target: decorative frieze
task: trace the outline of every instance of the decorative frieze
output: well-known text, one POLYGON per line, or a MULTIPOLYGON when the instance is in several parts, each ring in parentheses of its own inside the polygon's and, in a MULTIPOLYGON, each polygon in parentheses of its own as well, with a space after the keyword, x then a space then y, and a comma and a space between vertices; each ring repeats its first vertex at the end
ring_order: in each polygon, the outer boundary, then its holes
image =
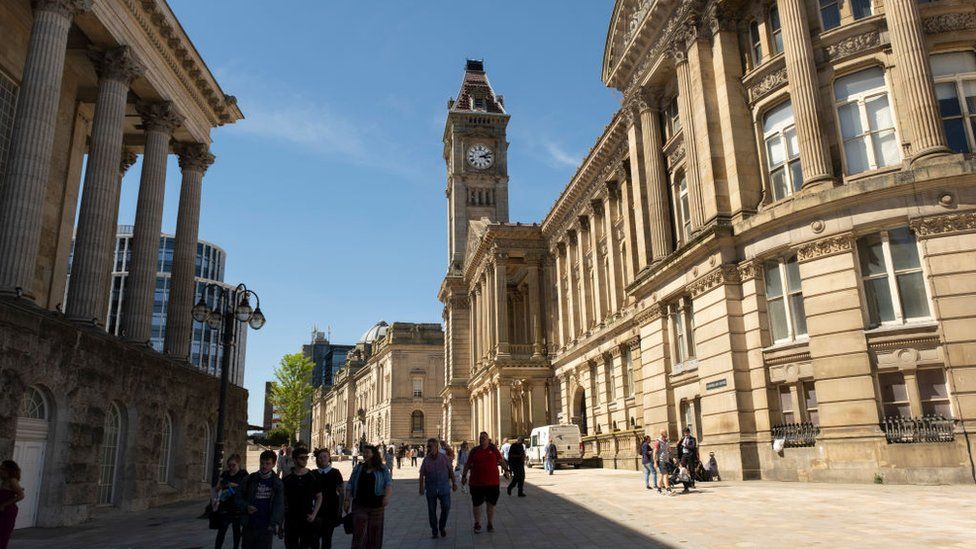
POLYGON ((976 13, 969 11, 967 12, 942 14, 922 19, 922 26, 926 34, 933 34, 963 31, 976 30, 976 13))
POLYGON ((802 262, 838 254, 850 252, 852 249, 854 239, 853 234, 847 234, 837 235, 810 242, 802 245, 797 248, 797 258, 799 262, 802 262))
POLYGON ((736 284, 740 282, 738 266, 733 264, 723 264, 718 268, 701 277, 689 285, 689 292, 692 297, 697 297, 706 293, 712 289, 725 284, 736 284))
POLYGON ((971 211, 962 213, 934 216, 914 219, 910 221, 910 226, 917 236, 917 237, 922 238, 951 233, 976 231, 976 212, 971 211))
POLYGON ((741 262, 738 266, 738 270, 740 282, 745 282, 753 279, 761 275, 763 271, 761 260, 755 259, 752 259, 741 262))
POLYGON ((634 320, 636 326, 642 327, 661 318, 663 315, 663 307, 658 303, 654 303, 640 311, 635 315, 634 320))
POLYGON ((640 348, 640 337, 634 337, 625 343, 628 347, 632 353, 639 352, 640 348))
POLYGON ((851 36, 839 42, 829 45, 824 49, 828 60, 834 61, 864 52, 864 51, 881 45, 881 39, 879 31, 875 30, 865 32, 851 36))
POLYGON ((778 70, 772 72, 766 75, 750 86, 748 90, 750 101, 754 102, 763 97, 772 91, 786 84, 787 80, 787 73, 784 66, 778 70))

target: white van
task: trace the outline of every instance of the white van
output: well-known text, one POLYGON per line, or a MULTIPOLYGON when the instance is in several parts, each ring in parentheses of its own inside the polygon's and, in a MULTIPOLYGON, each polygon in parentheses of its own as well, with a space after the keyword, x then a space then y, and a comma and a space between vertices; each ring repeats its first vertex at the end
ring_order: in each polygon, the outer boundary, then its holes
POLYGON ((577 424, 561 424, 538 427, 532 430, 527 452, 527 466, 543 465, 546 448, 551 441, 556 445, 557 451, 556 465, 566 464, 578 469, 582 462, 582 458, 580 450, 581 434, 577 424))

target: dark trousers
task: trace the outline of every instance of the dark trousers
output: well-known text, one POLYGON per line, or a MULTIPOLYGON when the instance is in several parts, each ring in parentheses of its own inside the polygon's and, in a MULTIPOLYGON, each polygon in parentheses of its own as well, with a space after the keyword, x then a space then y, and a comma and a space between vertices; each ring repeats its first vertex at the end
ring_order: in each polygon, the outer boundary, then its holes
POLYGON ((223 545, 227 531, 229 527, 232 529, 233 549, 239 549, 241 544, 241 527, 240 520, 236 517, 221 517, 215 541, 215 549, 221 549, 223 545))
POLYGON ((333 520, 317 520, 313 539, 312 548, 315 549, 331 549, 333 533, 337 523, 333 520))
POLYGON ((511 462, 510 467, 512 471, 512 478, 508 486, 508 492, 511 493, 513 487, 517 487, 519 495, 524 493, 525 469, 524 463, 511 462))
POLYGON ((243 540, 242 549, 272 549, 272 545, 274 537, 274 533, 270 528, 262 529, 245 528, 243 532, 243 540))
POLYGON ((450 488, 446 490, 428 490, 426 493, 429 523, 432 533, 436 534, 440 530, 445 530, 451 505, 451 499, 450 488), (438 500, 440 502, 441 512, 439 522, 436 511, 438 500))
POLYGON ((398 469, 401 468, 402 456, 398 456, 396 459, 396 465, 398 469))
POLYGON ((284 541, 286 549, 311 549, 313 541, 315 537, 315 531, 317 524, 308 522, 305 516, 286 516, 284 523, 284 541))
POLYGON ((380 549, 383 544, 384 516, 384 507, 372 508, 359 506, 354 502, 352 508, 353 520, 352 549, 380 549))

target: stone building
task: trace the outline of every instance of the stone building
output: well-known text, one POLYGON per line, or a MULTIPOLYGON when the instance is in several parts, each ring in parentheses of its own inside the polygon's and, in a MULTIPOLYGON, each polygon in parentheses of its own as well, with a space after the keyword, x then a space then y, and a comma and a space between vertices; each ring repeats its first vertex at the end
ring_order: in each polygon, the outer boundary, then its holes
POLYGON ((381 321, 367 331, 347 356, 346 364, 339 370, 332 387, 321 386, 317 391, 313 401, 311 446, 335 448, 338 444, 348 449, 362 438, 371 443, 395 443, 422 444, 428 437, 438 436, 443 429, 440 423, 441 393, 444 386, 443 373, 443 331, 440 325, 396 322, 391 325, 381 321))
MULTIPOLYGON (((976 210, 976 102, 976 14, 972 2, 892 0, 877 2, 618 0, 614 6, 604 54, 603 82, 623 93, 622 103, 540 226, 546 254, 541 261, 543 355, 551 365, 554 418, 582 425, 586 455, 613 467, 637 467, 637 437, 667 429, 673 439, 686 426, 700 438, 702 452, 714 452, 727 478, 870 482, 879 476, 887 482, 972 482, 970 433, 976 425, 976 210), (784 439, 784 451, 773 452, 772 440, 784 439)), ((479 429, 461 417, 467 406, 480 406, 482 350, 501 355, 516 280, 476 276, 485 251, 506 264, 508 243, 489 244, 492 232, 510 230, 507 217, 469 212, 483 221, 457 218, 468 227, 467 250, 452 256, 441 294, 447 325, 445 410, 454 441, 479 429)), ((473 141, 495 139, 486 129, 503 128, 508 116, 488 103, 458 99, 467 110, 462 116, 452 104, 445 135, 450 211, 484 179, 508 182, 503 164, 484 166, 473 141)))
MULTIPOLYGON (((218 380, 188 365, 201 178, 214 159, 208 150, 211 129, 243 118, 233 98, 225 95, 165 1, 11 0, 0 3, 0 425, 0 457, 18 460, 28 498, 22 502, 17 527, 77 524, 110 506, 135 509, 206 494, 216 427, 218 380), (167 158, 174 152, 179 156, 182 181, 164 354, 149 348, 167 158), (121 176, 143 154, 141 177, 126 296, 122 306, 123 339, 106 332, 121 176), (62 311, 72 235, 76 235, 71 287, 62 311)), ((228 451, 242 451, 246 430, 246 390, 230 387, 226 437, 228 451)))

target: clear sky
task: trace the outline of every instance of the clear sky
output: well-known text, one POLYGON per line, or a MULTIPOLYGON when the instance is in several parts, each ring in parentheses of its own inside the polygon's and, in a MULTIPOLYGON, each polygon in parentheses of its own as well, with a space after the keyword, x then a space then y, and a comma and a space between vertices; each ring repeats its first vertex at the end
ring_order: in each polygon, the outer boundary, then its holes
MULTIPOLYGON (((249 395, 249 422, 261 424, 265 384, 282 354, 298 352, 313 328, 331 326, 333 342, 352 344, 377 321, 441 322, 441 307, 435 296, 446 267, 446 200, 442 140, 447 100, 457 94, 466 58, 483 58, 495 92, 504 95, 509 121, 510 220, 540 222, 619 105, 619 93, 604 87, 599 77, 612 0, 496 0, 478 3, 431 0, 290 0, 282 3, 253 0, 168 0, 226 93, 236 96, 247 119, 213 131, 213 151, 218 158, 204 179, 200 237, 224 248, 228 254, 226 282, 243 282, 258 292, 268 322, 262 330, 249 332, 245 381, 249 395)), ((169 165, 164 231, 174 232, 179 192, 179 171, 174 158, 169 165)), ((133 222, 139 170, 138 163, 124 180, 120 224, 133 222)))

